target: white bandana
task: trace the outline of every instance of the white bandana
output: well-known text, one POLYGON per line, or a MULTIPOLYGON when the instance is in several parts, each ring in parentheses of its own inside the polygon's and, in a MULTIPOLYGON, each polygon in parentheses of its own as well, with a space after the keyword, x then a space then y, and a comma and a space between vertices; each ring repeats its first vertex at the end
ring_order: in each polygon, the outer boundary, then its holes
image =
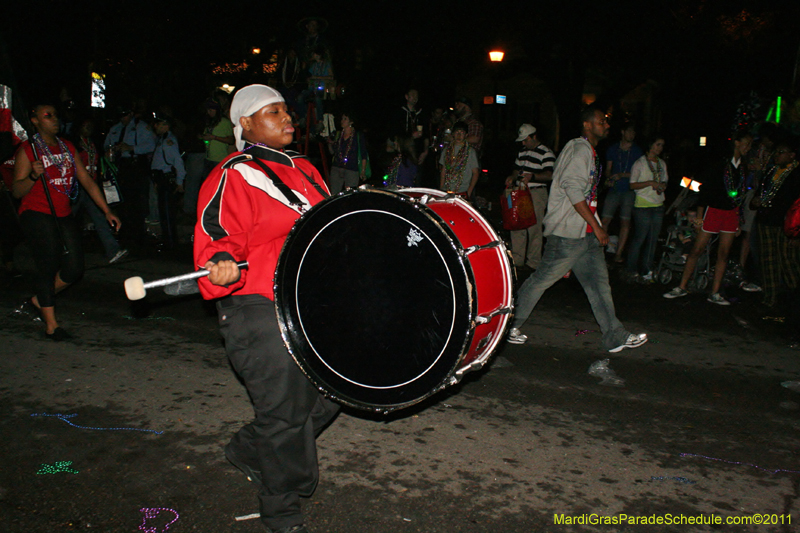
POLYGON ((240 118, 251 116, 265 106, 285 101, 280 93, 271 87, 256 84, 247 86, 239 90, 234 96, 230 110, 230 117, 234 127, 233 129, 237 150, 241 151, 244 147, 244 140, 242 140, 243 129, 240 123, 240 118))

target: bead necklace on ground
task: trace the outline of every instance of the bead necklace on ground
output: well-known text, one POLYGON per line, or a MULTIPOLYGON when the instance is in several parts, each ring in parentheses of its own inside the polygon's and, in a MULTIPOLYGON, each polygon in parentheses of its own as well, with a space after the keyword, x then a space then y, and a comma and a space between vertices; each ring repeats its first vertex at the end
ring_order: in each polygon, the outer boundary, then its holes
POLYGON ((445 152, 445 190, 452 191, 458 192, 461 186, 463 179, 463 172, 467 164, 470 148, 468 143, 464 142, 458 152, 454 151, 456 143, 451 143, 447 148, 445 152))
POLYGON ((794 170, 798 167, 798 162, 794 161, 786 167, 782 168, 774 166, 769 169, 761 191, 760 198, 762 207, 770 207, 771 202, 781 187, 786 177, 794 170))
MULTIPOLYGON (((67 146, 60 138, 56 137, 59 148, 63 157, 57 160, 39 132, 38 133, 33 136, 33 142, 38 152, 38 156, 41 160, 46 156, 50 158, 51 163, 58 169, 59 175, 63 178, 67 178, 67 173, 70 168, 76 169, 75 163, 72 154, 67 146)), ((49 180, 54 190, 69 197, 72 200, 76 199, 78 192, 77 182, 73 171, 73 175, 69 178, 66 186, 55 182, 54 180, 49 180)))

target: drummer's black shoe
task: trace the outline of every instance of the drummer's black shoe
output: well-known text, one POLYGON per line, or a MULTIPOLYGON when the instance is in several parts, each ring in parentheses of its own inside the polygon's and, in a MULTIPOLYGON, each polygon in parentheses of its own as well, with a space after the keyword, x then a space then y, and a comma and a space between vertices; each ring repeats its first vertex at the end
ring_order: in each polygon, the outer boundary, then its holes
POLYGON ((261 472, 250 467, 238 456, 229 443, 229 444, 225 446, 224 451, 225 455, 229 462, 245 474, 248 480, 255 483, 262 484, 261 472))

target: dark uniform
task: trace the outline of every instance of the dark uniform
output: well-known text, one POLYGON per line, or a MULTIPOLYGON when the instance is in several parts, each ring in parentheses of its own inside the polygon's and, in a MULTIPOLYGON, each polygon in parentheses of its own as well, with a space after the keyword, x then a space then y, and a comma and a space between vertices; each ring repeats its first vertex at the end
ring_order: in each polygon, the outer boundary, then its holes
POLYGON ((262 521, 269 528, 274 530, 302 524, 300 497, 311 496, 319 479, 315 438, 338 412, 338 406, 323 397, 297 366, 283 343, 276 318, 273 289, 273 278, 279 255, 289 232, 301 214, 328 194, 321 176, 308 160, 298 155, 259 146, 245 145, 244 151, 231 155, 211 172, 200 190, 194 245, 195 264, 201 268, 209 261, 233 260, 249 262, 249 268, 241 271, 240 279, 226 287, 214 285, 205 277, 199 281, 201 292, 206 299, 222 298, 217 303, 220 326, 228 356, 234 369, 244 382, 253 403, 256 418, 237 432, 225 450, 229 460, 261 485, 259 496, 262 521), (303 205, 293 205, 275 185, 274 181, 252 160, 255 156, 292 190, 303 205))

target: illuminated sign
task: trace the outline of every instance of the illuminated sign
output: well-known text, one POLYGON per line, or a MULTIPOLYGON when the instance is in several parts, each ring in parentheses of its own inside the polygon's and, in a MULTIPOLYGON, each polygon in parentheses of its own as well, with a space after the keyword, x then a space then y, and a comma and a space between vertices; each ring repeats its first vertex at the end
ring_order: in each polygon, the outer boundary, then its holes
POLYGON ((93 72, 91 74, 92 79, 91 96, 91 107, 96 108, 105 108, 105 92, 106 88, 105 83, 105 75, 93 72))

